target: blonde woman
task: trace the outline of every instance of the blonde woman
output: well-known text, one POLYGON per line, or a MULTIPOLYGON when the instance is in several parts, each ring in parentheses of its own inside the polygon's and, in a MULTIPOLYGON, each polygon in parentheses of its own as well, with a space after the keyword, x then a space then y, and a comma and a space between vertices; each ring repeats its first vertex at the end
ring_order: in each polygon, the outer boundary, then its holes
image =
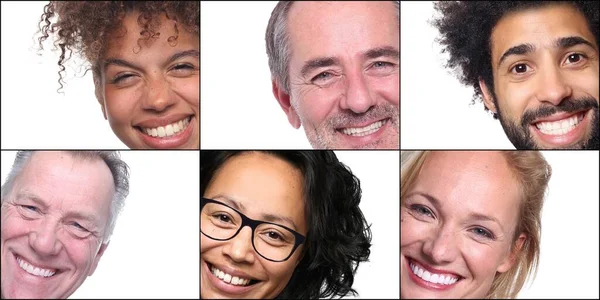
POLYGON ((551 174, 551 168, 541 154, 535 151, 513 151, 491 152, 480 151, 460 152, 427 151, 423 152, 401 152, 401 298, 515 298, 528 277, 534 277, 537 269, 540 248, 541 222, 541 211, 546 190, 551 174))

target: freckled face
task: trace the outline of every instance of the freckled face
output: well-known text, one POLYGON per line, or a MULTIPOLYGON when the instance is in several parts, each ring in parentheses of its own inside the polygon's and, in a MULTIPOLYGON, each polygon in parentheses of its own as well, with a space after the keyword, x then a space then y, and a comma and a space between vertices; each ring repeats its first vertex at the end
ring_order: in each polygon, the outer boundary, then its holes
POLYGON ((499 272, 505 272, 513 266, 509 258, 510 249, 517 222, 520 191, 506 162, 499 152, 435 152, 426 158, 418 177, 402 199, 401 212, 401 298, 484 298, 490 289, 495 275, 499 272), (422 276, 426 280, 433 280, 430 276, 435 274, 461 278, 452 285, 432 285, 423 281, 422 276), (420 277, 415 276, 409 264, 417 262, 422 270, 420 277), (475 213, 495 220, 490 220, 476 217, 475 213), (436 269, 428 275, 423 274, 427 270, 436 269))
POLYGON ((399 149, 399 23, 394 4, 388 0, 379 2, 295 2, 289 13, 289 32, 292 51, 289 67, 290 77, 290 93, 292 109, 292 119, 298 117, 313 148, 376 148, 399 149), (373 51, 378 49, 387 51, 373 51))
MULTIPOLYGON (((500 119, 507 136, 518 149, 542 148, 546 149, 561 148, 579 148, 598 149, 599 130, 598 119, 599 79, 598 46, 596 39, 589 29, 584 15, 569 5, 551 5, 538 8, 511 13, 503 17, 493 29, 491 37, 492 62, 497 106, 500 119), (586 41, 589 43, 565 43, 561 46, 556 45, 562 39, 572 37, 586 41), (512 48, 521 46, 522 50, 512 55, 504 55, 512 48)), ((486 106, 491 107, 490 100, 486 106)))
POLYGON ((121 37, 122 32, 118 30, 112 33, 101 69, 102 75, 100 86, 101 91, 98 96, 103 112, 115 134, 131 149, 150 148, 161 149, 166 148, 199 149, 199 36, 179 26, 177 33, 174 28, 175 23, 164 16, 161 17, 160 35, 149 44, 138 40, 143 36, 139 34, 143 30, 137 23, 138 13, 131 13, 124 18, 123 23, 126 33, 121 37), (127 66, 117 63, 106 63, 111 59, 128 62, 127 66), (169 37, 178 36, 176 43, 168 41, 169 37))

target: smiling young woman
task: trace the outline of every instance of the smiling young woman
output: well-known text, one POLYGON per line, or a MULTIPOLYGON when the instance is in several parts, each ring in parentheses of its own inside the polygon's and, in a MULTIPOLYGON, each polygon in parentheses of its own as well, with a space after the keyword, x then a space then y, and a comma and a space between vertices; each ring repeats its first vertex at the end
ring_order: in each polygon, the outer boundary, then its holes
POLYGON ((366 261, 370 255, 371 231, 359 206, 361 195, 360 182, 347 167, 340 162, 332 151, 201 151, 200 262, 200 298, 263 299, 267 298, 294 299, 310 299, 357 294, 353 288, 354 276, 360 262, 366 261))
POLYGON ((101 107, 102 113, 119 139, 130 148, 171 149, 199 149, 199 1, 117 1, 107 2, 85 1, 50 1, 41 17, 39 45, 53 34, 57 35, 54 45, 62 50, 58 64, 60 68, 58 81, 62 89, 64 66, 73 50, 80 53, 89 63, 88 70, 92 70, 95 87, 95 95, 101 107))
POLYGON ((535 276, 540 252, 541 214, 545 194, 552 170, 541 154, 535 151, 506 151, 498 152, 476 151, 465 152, 421 151, 401 153, 401 240, 400 247, 401 275, 401 298, 515 298, 527 279, 535 276))

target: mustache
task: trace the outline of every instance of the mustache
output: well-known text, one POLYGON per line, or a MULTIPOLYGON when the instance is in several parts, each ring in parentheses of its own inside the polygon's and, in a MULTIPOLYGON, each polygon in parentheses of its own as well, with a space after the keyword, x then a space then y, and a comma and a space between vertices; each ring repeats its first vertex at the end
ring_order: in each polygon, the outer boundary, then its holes
POLYGON ((572 112, 593 109, 598 110, 598 101, 592 97, 582 97, 584 98, 572 99, 566 99, 560 102, 559 105, 543 105, 536 109, 527 111, 523 115, 521 125, 525 127, 530 124, 537 119, 547 117, 559 112, 563 112, 570 113, 572 112))
POLYGON ((352 111, 345 110, 338 113, 330 118, 327 123, 332 128, 336 128, 343 127, 378 119, 385 119, 389 118, 393 123, 397 122, 399 114, 399 108, 393 105, 389 104, 383 104, 381 105, 374 106, 370 108, 370 109, 363 113, 356 113, 352 111))

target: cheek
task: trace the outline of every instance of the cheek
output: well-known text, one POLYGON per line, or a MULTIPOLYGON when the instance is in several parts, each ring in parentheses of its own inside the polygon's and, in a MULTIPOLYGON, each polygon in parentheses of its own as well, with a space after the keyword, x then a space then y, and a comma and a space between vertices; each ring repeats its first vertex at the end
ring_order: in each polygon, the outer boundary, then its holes
POLYGON ((397 106, 399 105, 400 95, 400 88, 399 82, 400 78, 398 73, 380 78, 374 78, 369 81, 369 85, 372 90, 372 92, 376 95, 376 99, 381 99, 394 105, 397 106))
POLYGON ((587 74, 576 74, 579 76, 574 77, 573 83, 572 88, 573 86, 573 92, 576 97, 591 96, 597 101, 599 100, 599 83, 598 85, 599 77, 597 69, 596 71, 585 73, 587 74))
POLYGON ((535 109, 539 104, 539 102, 535 101, 535 94, 536 88, 534 82, 531 80, 526 82, 502 84, 496 85, 496 96, 503 114, 513 120, 520 120, 523 114, 527 110, 535 109))
POLYGON ((493 246, 471 242, 468 247, 464 247, 462 252, 469 268, 473 274, 476 281, 483 282, 492 282, 499 264, 500 258, 500 252, 493 246))
POLYGON ((186 79, 181 79, 173 83, 171 87, 175 93, 177 93, 193 110, 197 115, 199 112, 199 100, 200 96, 199 81, 199 76, 195 77, 191 77, 186 79))
POLYGON ((300 104, 294 107, 298 107, 298 113, 301 119, 309 121, 309 122, 317 125, 322 123, 332 113, 341 94, 340 90, 332 87, 326 88, 311 88, 305 92, 301 91, 298 93, 294 93, 294 97, 293 101, 300 104))
POLYGON ((72 262, 74 264, 78 267, 80 272, 87 271, 92 264, 96 256, 96 250, 98 247, 99 242, 88 240, 80 240, 67 236, 65 236, 63 240, 63 244, 68 256, 72 262))
POLYGON ((133 88, 117 90, 117 89, 106 88, 106 111, 110 122, 117 124, 125 123, 129 124, 132 116, 134 115, 138 100, 141 96, 140 92, 133 88))

